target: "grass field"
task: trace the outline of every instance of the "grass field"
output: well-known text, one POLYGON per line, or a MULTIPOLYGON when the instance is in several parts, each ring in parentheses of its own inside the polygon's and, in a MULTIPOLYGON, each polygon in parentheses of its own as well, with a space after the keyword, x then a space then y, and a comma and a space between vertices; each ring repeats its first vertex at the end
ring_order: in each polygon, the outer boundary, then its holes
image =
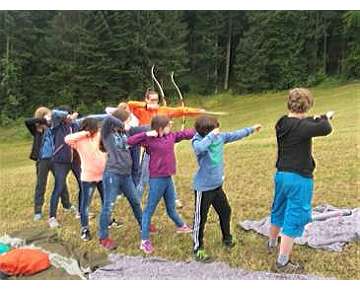
MULTIPOLYGON (((225 152, 225 187, 232 209, 232 231, 238 242, 237 246, 229 253, 221 247, 221 234, 216 215, 211 209, 205 233, 205 245, 208 252, 218 260, 250 270, 269 271, 276 256, 267 254, 265 246, 265 238, 253 233, 240 230, 237 225, 240 220, 261 218, 269 213, 273 194, 273 177, 276 152, 274 125, 279 117, 286 112, 286 103, 287 91, 277 93, 243 96, 222 95, 206 98, 191 98, 187 103, 209 109, 229 112, 230 114, 220 118, 222 130, 231 130, 259 123, 264 125, 263 131, 238 142, 227 145, 225 152)), ((316 139, 313 146, 314 154, 317 164, 313 204, 327 203, 341 207, 360 207, 359 193, 360 83, 355 82, 350 84, 339 86, 316 87, 312 89, 315 96, 315 105, 311 113, 317 114, 332 110, 337 111, 333 123, 334 131, 330 136, 316 139)), ((30 138, 24 138, 24 130, 21 126, 9 129, 0 129, 1 140, 0 149, 1 154, 0 235, 29 226, 46 227, 46 220, 34 224, 32 220, 33 216, 33 195, 35 179, 35 170, 34 163, 28 159, 31 143, 30 138)), ((307 273, 343 279, 360 279, 360 242, 347 245, 343 252, 338 253, 312 249, 304 246, 294 246, 293 259, 305 263, 307 273)), ((155 249, 154 255, 174 260, 186 260, 191 258, 191 236, 175 235, 175 227, 167 217, 162 202, 152 220, 160 229, 160 233, 152 237, 155 249)), ((191 186, 192 176, 196 168, 195 159, 189 142, 181 142, 177 148, 177 166, 178 170, 175 180, 179 197, 185 205, 180 211, 185 221, 192 224, 194 198, 191 186)), ((111 234, 119 243, 118 253, 140 256, 138 227, 125 199, 121 199, 115 206, 114 216, 122 218, 126 223, 122 228, 111 230, 111 234)), ((103 251, 99 246, 96 238, 86 244, 79 239, 79 222, 59 208, 59 217, 62 227, 58 230, 62 238, 81 248, 87 247, 95 252, 103 251)), ((49 195, 54 182, 51 176, 46 195, 46 203, 45 212, 48 212, 49 195)), ((74 203, 76 188, 72 175, 68 181, 74 203)), ((99 213, 99 199, 96 194, 92 211, 99 213)), ((96 222, 91 220, 91 233, 96 234, 96 222)), ((187 118, 187 125, 192 127, 193 121, 187 118)))

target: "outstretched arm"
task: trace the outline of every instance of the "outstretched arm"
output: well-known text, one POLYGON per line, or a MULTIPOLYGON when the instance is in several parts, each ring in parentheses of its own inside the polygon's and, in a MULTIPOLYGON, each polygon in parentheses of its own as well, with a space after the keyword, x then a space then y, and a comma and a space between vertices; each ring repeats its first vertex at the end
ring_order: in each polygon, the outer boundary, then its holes
POLYGON ((325 136, 331 133, 332 132, 332 128, 328 118, 327 115, 321 115, 320 117, 316 118, 315 119, 310 117, 303 121, 306 121, 302 124, 303 126, 301 132, 301 133, 304 138, 308 138, 321 136, 325 136))
POLYGON ((179 131, 175 132, 175 142, 179 142, 183 140, 188 140, 192 139, 195 134, 196 133, 194 129, 185 129, 187 130, 179 131))
POLYGON ((136 134, 132 136, 128 137, 127 142, 130 145, 135 145, 144 144, 145 146, 148 136, 147 138, 146 132, 143 132, 136 134))
POLYGON ((192 116, 194 117, 199 115, 205 112, 205 110, 197 108, 185 107, 160 107, 158 112, 161 114, 166 115, 171 118, 176 118, 184 116, 192 116))

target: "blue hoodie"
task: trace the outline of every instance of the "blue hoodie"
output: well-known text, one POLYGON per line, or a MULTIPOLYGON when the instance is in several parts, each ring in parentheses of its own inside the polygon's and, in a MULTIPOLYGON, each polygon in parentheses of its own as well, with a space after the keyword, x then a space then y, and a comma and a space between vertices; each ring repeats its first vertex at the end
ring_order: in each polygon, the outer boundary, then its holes
POLYGON ((224 144, 239 140, 249 135, 255 131, 251 128, 245 128, 232 132, 227 132, 216 135, 211 132, 204 137, 197 133, 192 140, 193 149, 196 155, 199 168, 194 177, 193 186, 196 191, 206 191, 213 190, 221 186, 224 181, 224 144))

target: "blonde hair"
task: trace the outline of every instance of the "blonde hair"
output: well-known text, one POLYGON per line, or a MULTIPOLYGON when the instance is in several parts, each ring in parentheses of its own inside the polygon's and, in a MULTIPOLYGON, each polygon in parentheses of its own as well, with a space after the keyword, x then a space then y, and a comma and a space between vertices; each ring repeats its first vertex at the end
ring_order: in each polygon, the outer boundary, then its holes
POLYGON ((129 105, 125 102, 120 102, 117 107, 118 109, 128 111, 126 112, 130 112, 130 110, 129 105))
POLYGON ((289 91, 288 102, 288 108, 291 112, 296 113, 304 113, 306 112, 313 106, 314 100, 312 93, 307 89, 303 88, 294 88, 289 91))
POLYGON ((46 115, 51 113, 51 110, 49 108, 45 107, 41 107, 37 108, 34 114, 34 117, 37 118, 44 118, 45 116, 46 115))

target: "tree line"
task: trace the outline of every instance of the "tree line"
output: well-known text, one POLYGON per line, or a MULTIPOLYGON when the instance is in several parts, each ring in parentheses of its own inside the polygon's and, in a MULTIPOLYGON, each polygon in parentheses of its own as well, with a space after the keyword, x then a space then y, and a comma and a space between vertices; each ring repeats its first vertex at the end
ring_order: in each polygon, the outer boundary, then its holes
POLYGON ((177 96, 171 83, 169 73, 174 71, 182 91, 188 94, 210 95, 226 91, 241 93, 285 89, 295 86, 308 86, 315 85, 330 76, 347 79, 356 79, 360 77, 360 11, 354 11, 0 11, 0 97, 1 121, 12 119, 31 114, 37 105, 53 106, 65 103, 84 110, 101 111, 105 104, 115 104, 122 99, 141 99, 146 88, 154 86, 149 72, 152 65, 156 64, 156 74, 168 97, 177 96))

